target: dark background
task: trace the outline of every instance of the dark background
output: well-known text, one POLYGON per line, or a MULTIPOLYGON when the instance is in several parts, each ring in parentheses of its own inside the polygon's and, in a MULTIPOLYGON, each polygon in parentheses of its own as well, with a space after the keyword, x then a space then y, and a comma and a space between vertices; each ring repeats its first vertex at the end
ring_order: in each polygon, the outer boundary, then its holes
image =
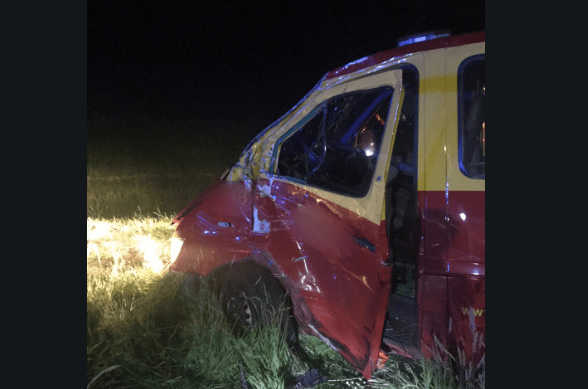
MULTIPOLYGON (((237 1, 88 0, 87 65, 88 116, 152 115, 169 118, 219 117, 244 118, 261 127, 251 128, 251 135, 256 134, 299 101, 320 79, 326 72, 367 55, 395 47, 397 39, 408 34, 447 28, 455 34, 485 30, 484 1, 477 0, 465 1, 406 0, 396 1, 287 1, 265 2, 237 1)), ((90 133, 92 137, 101 135, 90 133)))
MULTIPOLYGON (((211 133, 222 133, 223 141, 236 143, 239 150, 246 145, 246 141, 277 119, 303 97, 327 72, 367 55, 395 47, 399 37, 429 30, 447 29, 456 34, 485 30, 484 0, 456 1, 415 0, 385 1, 287 1, 265 2, 237 1, 87 0, 87 77, 88 155, 97 155, 92 151, 114 144, 156 143, 169 137, 182 138, 195 142, 211 133)), ((121 147, 117 152, 134 149, 121 147)))

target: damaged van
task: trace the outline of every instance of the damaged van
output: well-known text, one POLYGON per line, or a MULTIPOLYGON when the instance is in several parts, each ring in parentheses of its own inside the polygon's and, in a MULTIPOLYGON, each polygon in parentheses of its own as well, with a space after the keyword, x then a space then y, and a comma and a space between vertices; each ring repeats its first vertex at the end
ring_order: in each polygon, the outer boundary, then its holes
POLYGON ((284 318, 290 340, 300 331, 319 337, 369 379, 375 370, 382 345, 404 355, 429 358, 441 351, 461 350, 461 354, 480 362, 485 351, 485 32, 454 36, 442 31, 399 39, 398 47, 360 59, 328 73, 296 106, 258 135, 243 152, 238 161, 215 184, 188 205, 173 221, 176 227, 170 270, 213 280, 225 308, 245 327, 259 319, 259 300, 266 296, 272 306, 286 300, 292 315, 284 318))

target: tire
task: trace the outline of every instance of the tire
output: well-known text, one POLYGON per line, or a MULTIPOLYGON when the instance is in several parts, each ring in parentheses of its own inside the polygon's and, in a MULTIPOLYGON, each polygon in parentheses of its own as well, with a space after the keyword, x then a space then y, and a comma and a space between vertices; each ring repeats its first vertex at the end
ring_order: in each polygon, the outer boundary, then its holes
POLYGON ((296 323, 292 313, 291 302, 285 290, 278 280, 266 269, 252 262, 242 262, 231 264, 219 269, 214 276, 214 283, 215 291, 220 300, 223 309, 238 335, 242 335, 249 327, 256 325, 268 325, 279 323, 281 329, 286 336, 286 340, 290 347, 297 347, 298 341, 296 323))

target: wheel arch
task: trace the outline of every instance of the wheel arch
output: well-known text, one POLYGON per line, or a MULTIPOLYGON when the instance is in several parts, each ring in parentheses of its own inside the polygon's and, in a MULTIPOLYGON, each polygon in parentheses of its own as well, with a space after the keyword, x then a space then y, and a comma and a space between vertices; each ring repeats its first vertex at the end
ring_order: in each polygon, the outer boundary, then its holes
POLYGON ((297 329, 306 333, 313 333, 308 324, 314 322, 314 318, 300 291, 300 287, 295 280, 288 276, 277 262, 266 252, 256 252, 238 261, 222 264, 211 271, 205 278, 213 285, 215 292, 220 293, 222 287, 221 280, 227 278, 233 266, 242 267, 246 267, 250 271, 256 271, 262 274, 270 275, 278 282, 288 297, 297 329))

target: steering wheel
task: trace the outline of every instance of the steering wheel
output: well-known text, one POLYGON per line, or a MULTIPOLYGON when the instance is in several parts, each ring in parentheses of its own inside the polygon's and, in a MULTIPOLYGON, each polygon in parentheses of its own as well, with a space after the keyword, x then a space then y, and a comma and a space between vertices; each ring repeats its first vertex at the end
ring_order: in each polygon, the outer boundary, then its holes
POLYGON ((326 141, 325 137, 320 137, 323 139, 317 139, 310 147, 308 151, 305 155, 307 156, 307 161, 311 160, 315 161, 319 160, 315 167, 309 172, 306 173, 305 180, 306 180, 316 172, 323 163, 329 146, 326 145, 326 141), (319 155, 316 153, 322 151, 319 155))

